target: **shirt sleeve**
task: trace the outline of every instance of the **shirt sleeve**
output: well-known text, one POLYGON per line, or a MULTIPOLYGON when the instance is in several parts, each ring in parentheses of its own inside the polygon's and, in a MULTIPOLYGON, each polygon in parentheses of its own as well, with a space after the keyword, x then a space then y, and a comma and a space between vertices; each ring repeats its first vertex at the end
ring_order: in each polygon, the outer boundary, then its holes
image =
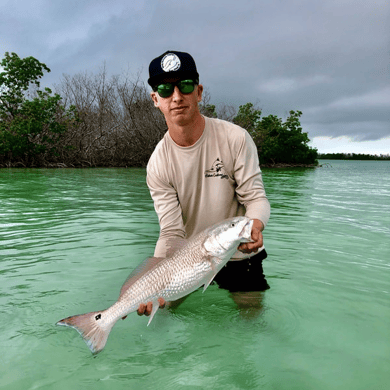
POLYGON ((238 201, 243 204, 246 210, 245 215, 252 219, 258 219, 263 222, 264 226, 265 227, 270 217, 270 204, 267 198, 262 178, 262 174, 260 169, 257 148, 248 132, 244 131, 245 137, 242 137, 240 142, 238 145, 238 151, 234 166, 235 180, 237 184, 236 191, 238 201))
POLYGON ((154 256, 157 257, 166 257, 167 247, 167 240, 174 238, 185 238, 185 230, 183 222, 181 206, 178 199, 176 191, 172 185, 167 180, 162 178, 152 169, 147 169, 147 184, 149 188, 151 196, 153 200, 155 209, 158 216, 160 228, 160 235, 156 244, 154 256))

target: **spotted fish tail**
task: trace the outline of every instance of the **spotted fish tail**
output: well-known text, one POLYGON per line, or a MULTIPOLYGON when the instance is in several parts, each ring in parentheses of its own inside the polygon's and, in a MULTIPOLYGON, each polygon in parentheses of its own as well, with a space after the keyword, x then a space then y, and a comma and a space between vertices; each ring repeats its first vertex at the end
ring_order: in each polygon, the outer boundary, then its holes
POLYGON ((77 330, 87 344, 92 353, 95 354, 99 353, 104 347, 106 343, 111 330, 116 321, 110 323, 104 320, 104 315, 105 311, 98 312, 92 312, 85 314, 68 317, 57 322, 56 325, 72 327, 77 330))

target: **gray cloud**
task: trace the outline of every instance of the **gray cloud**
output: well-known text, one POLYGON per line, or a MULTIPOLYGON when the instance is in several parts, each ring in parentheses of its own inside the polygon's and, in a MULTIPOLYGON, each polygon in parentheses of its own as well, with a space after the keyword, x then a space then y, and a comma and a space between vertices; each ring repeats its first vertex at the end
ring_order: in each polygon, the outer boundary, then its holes
POLYGON ((364 140, 379 139, 390 135, 390 91, 386 87, 389 83, 389 6, 386 0, 359 2, 354 0, 317 2, 306 0, 243 1, 224 0, 187 2, 182 0, 150 1, 50 1, 31 1, 6 2, 0 15, 0 52, 13 51, 22 56, 32 55, 48 65, 53 71, 43 79, 46 84, 58 83, 63 73, 71 74, 87 71, 97 71, 104 61, 110 73, 117 74, 129 68, 135 75, 139 70, 146 83, 149 61, 168 49, 189 51, 196 60, 202 82, 211 94, 212 103, 238 106, 247 102, 258 102, 264 115, 273 114, 285 117, 289 110, 301 110, 304 130, 309 132, 309 137, 322 136, 336 137, 345 135, 364 140))

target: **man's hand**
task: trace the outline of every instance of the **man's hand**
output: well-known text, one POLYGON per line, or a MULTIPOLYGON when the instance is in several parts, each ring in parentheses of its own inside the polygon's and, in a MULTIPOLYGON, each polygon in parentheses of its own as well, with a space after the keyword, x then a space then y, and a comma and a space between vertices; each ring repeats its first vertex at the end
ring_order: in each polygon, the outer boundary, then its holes
POLYGON ((254 242, 247 243, 243 243, 239 245, 238 250, 244 253, 249 253, 256 252, 259 248, 263 246, 263 237, 262 232, 264 229, 264 225, 260 220, 256 219, 254 219, 251 233, 251 237, 254 242))
MULTIPOLYGON (((137 310, 138 315, 144 315, 148 316, 151 314, 153 306, 153 304, 152 302, 148 302, 147 304, 142 303, 137 310)), ((166 304, 166 301, 162 298, 158 298, 159 306, 160 308, 164 308, 166 304)))

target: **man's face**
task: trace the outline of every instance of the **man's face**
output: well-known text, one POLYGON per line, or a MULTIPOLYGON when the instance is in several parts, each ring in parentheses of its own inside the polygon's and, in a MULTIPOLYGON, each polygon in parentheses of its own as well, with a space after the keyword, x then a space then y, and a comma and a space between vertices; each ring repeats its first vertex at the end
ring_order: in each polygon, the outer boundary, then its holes
MULTIPOLYGON (((194 120, 199 113, 198 102, 200 102, 202 97, 203 85, 196 85, 194 91, 188 94, 181 93, 179 89, 175 84, 173 93, 171 96, 164 98, 160 96, 157 92, 152 91, 151 96, 155 106, 159 108, 164 115, 168 125, 173 124, 179 125, 181 126, 189 124, 194 120)), ((167 78, 163 82, 168 82, 175 83, 181 79, 175 78, 167 78)))

